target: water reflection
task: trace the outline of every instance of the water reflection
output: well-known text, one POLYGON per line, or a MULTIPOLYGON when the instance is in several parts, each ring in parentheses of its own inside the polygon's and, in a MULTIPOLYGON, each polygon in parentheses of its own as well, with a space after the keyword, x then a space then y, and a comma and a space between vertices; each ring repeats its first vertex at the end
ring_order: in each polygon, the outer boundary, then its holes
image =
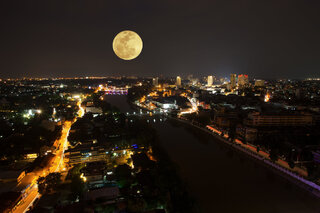
MULTIPOLYGON (((197 201, 201 212, 209 213, 213 212, 262 213, 319 213, 320 205, 320 200, 312 196, 307 192, 299 188, 255 161, 242 154, 230 149, 227 145, 221 143, 211 136, 199 130, 176 121, 168 120, 164 122, 154 122, 149 118, 149 122, 157 130, 160 142, 172 160, 176 163, 180 173, 187 184, 190 191, 197 201)), ((125 112, 130 108, 126 101, 126 96, 118 96, 115 98, 108 96, 109 102, 125 112)))
POLYGON ((267 169, 258 163, 235 151, 217 141, 212 136, 208 141, 205 133, 194 131, 190 131, 190 128, 182 128, 168 122, 153 124, 159 133, 161 142, 168 153, 181 169, 181 174, 188 184, 190 190, 198 202, 202 212, 280 212, 319 212, 320 206, 320 201, 312 196, 271 171, 267 169))

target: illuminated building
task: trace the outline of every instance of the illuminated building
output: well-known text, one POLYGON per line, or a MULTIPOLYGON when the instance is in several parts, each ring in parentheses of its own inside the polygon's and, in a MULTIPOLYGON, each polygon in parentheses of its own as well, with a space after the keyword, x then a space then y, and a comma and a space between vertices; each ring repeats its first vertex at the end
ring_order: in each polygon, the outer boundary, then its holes
POLYGON ((207 82, 207 86, 212 86, 213 82, 213 76, 208 76, 207 82))
POLYGON ((178 109, 179 107, 177 102, 183 100, 185 100, 185 98, 178 97, 172 96, 168 97, 160 97, 154 100, 150 101, 151 102, 156 106, 164 110, 169 110, 178 109))
POLYGON ((315 125, 314 118, 312 114, 307 113, 291 112, 287 111, 285 112, 251 112, 248 116, 244 121, 243 125, 239 124, 236 131, 240 139, 245 140, 250 143, 255 141, 259 138, 267 138, 271 135, 276 136, 287 137, 291 137, 293 141, 296 135, 298 138, 305 135, 306 127, 308 127, 307 129, 315 125))
POLYGON ((254 127, 261 126, 308 126, 313 125, 313 118, 311 114, 304 113, 288 114, 277 113, 271 114, 263 114, 258 112, 254 112, 249 114, 247 119, 245 120, 245 124, 249 126, 256 126, 254 127))
POLYGON ((176 86, 179 86, 177 87, 181 86, 181 77, 179 76, 177 76, 176 81, 176 86))
POLYGON ((101 108, 99 107, 89 106, 91 107, 86 107, 85 110, 86 113, 99 114, 101 114, 103 112, 101 108))
POLYGON ((73 165, 74 164, 83 163, 100 161, 104 161, 108 159, 106 152, 108 150, 103 147, 97 146, 92 147, 88 147, 88 145, 86 145, 68 151, 66 155, 69 156, 69 164, 73 165))
POLYGON ((240 86, 241 87, 249 84, 248 75, 240 74, 242 75, 238 75, 238 86, 240 86))
POLYGON ((153 86, 157 87, 158 85, 158 77, 154 77, 156 78, 153 78, 153 86))
POLYGON ((265 81, 263 80, 255 80, 255 86, 258 87, 264 87, 265 85, 265 81))
POLYGON ((237 113, 232 107, 234 106, 220 106, 213 110, 215 111, 214 115, 214 119, 213 120, 216 125, 220 127, 230 127, 232 123, 232 121, 237 119, 237 113))
POLYGON ((94 187, 100 187, 104 185, 106 172, 106 166, 105 161, 101 161, 87 162, 85 167, 80 170, 81 174, 80 178, 82 178, 84 182, 85 182, 88 184, 89 188, 94 187))
POLYGON ((31 154, 26 154, 25 158, 28 159, 35 159, 39 156, 38 155, 37 153, 29 153, 31 154))
POLYGON ((232 74, 231 73, 230 78, 231 89, 234 89, 236 86, 237 82, 237 78, 236 74, 232 74))
POLYGON ((161 98, 156 101, 155 102, 157 106, 163 109, 167 109, 165 110, 172 109, 178 109, 178 105, 177 105, 176 101, 168 98, 161 98))

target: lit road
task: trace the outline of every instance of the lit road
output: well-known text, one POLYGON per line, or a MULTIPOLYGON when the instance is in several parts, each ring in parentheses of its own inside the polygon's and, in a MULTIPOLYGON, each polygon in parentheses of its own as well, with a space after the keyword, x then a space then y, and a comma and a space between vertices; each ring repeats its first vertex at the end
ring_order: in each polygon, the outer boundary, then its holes
POLYGON ((198 110, 197 101, 196 103, 195 99, 187 97, 188 96, 184 96, 182 97, 186 97, 189 101, 191 105, 192 106, 188 109, 184 110, 179 110, 181 111, 177 114, 180 116, 184 114, 191 114, 197 112, 198 110))
POLYGON ((34 187, 29 193, 27 197, 26 197, 21 205, 19 205, 19 207, 12 212, 25 212, 30 207, 31 207, 36 198, 40 197, 40 194, 38 192, 37 187, 34 187))
MULTIPOLYGON (((31 182, 34 186, 32 187, 24 193, 24 197, 18 206, 17 205, 15 209, 13 209, 13 213, 23 213, 27 211, 29 207, 31 207, 36 198, 40 197, 42 195, 38 192, 37 183, 37 179, 42 176, 47 176, 49 173, 56 172, 64 171, 66 169, 64 163, 64 153, 68 146, 68 140, 67 140, 72 124, 78 119, 76 118, 72 121, 68 121, 64 122, 62 130, 61 138, 55 141, 53 145, 56 148, 55 155, 52 161, 50 162, 46 168, 44 168, 40 171, 34 174, 34 178, 31 178, 31 182)), ((79 109, 77 117, 82 117, 84 114, 84 110, 81 105, 81 100, 77 103, 79 108, 79 109)))

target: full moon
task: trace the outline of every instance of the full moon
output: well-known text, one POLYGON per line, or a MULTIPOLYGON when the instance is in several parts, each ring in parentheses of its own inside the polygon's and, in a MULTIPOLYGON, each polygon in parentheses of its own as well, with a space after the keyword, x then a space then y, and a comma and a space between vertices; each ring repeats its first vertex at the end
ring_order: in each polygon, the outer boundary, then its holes
POLYGON ((141 52, 143 47, 143 43, 141 38, 140 37, 136 32, 128 30, 126 30, 121 32, 116 35, 113 41, 113 49, 116 55, 120 58, 124 60, 131 60, 137 57, 138 57, 141 52))

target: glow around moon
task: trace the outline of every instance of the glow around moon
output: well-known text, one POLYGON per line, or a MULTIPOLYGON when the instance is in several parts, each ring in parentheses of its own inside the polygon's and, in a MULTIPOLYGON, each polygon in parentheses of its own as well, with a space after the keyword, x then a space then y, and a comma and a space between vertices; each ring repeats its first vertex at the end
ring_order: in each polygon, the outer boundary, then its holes
POLYGON ((113 41, 113 49, 116 55, 120 58, 124 60, 131 60, 137 57, 138 57, 141 52, 143 47, 143 43, 142 40, 138 34, 133 31, 127 30, 126 30, 117 34, 113 41))

